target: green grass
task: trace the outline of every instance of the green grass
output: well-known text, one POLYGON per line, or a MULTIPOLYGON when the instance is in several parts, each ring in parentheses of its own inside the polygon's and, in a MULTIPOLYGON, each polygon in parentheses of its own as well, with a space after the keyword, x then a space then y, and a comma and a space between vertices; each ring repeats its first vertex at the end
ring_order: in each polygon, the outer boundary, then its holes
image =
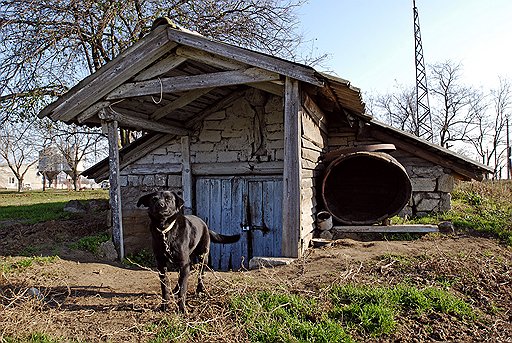
POLYGON ((474 320, 476 317, 470 305, 446 291, 432 287, 421 289, 403 284, 392 287, 356 285, 335 285, 328 291, 327 298, 319 302, 315 298, 274 291, 261 291, 234 297, 231 301, 231 307, 236 313, 238 324, 244 328, 251 342, 353 342, 350 332, 357 332, 364 337, 377 337, 391 334, 398 328, 397 318, 400 314, 418 316, 424 313, 439 312, 463 319, 474 320))
POLYGON ((145 331, 154 333, 154 337, 147 342, 152 343, 181 342, 189 342, 198 341, 196 339, 201 332, 207 332, 213 329, 206 323, 187 323, 183 318, 176 316, 172 317, 167 317, 158 323, 148 325, 145 330, 145 331))
POLYGON ((123 261, 124 264, 130 266, 142 267, 151 268, 155 266, 156 262, 153 254, 151 251, 144 249, 141 250, 135 253, 127 255, 123 261))
POLYGON ((394 287, 382 287, 351 285, 334 286, 330 294, 333 305, 330 316, 342 321, 348 326, 364 332, 373 336, 378 336, 391 333, 395 330, 397 325, 396 318, 400 312, 412 311, 421 314, 427 312, 438 312, 453 315, 457 317, 474 319, 475 315, 470 305, 458 298, 443 290, 432 287, 421 289, 406 285, 398 285, 394 287))
MULTIPOLYGON (((498 238, 506 244, 512 245, 512 182, 504 180, 500 181, 472 182, 459 182, 452 193, 452 209, 446 212, 406 221, 407 223, 430 224, 436 224, 442 221, 451 221, 456 229, 463 230, 474 231, 489 236, 498 238)), ((399 219, 392 222, 404 222, 399 219)))
POLYGON ((240 324, 244 327, 251 342, 352 342, 351 338, 340 325, 323 314, 319 306, 314 299, 291 294, 264 291, 233 298, 230 304, 237 314, 240 324))
POLYGON ((71 191, 48 190, 44 192, 40 191, 33 191, 20 193, 12 192, 0 192, 0 221, 15 220, 19 220, 24 223, 31 224, 52 220, 66 219, 70 217, 70 214, 63 211, 64 206, 68 201, 73 200, 108 199, 108 191, 102 190, 90 190, 77 192, 71 191))
POLYGON ((92 253, 97 253, 101 244, 102 243, 107 241, 110 239, 110 235, 107 233, 100 233, 100 234, 83 237, 76 242, 71 244, 70 248, 74 250, 81 250, 88 251, 92 253))
POLYGON ((15 259, 11 257, 0 257, 0 270, 1 274, 8 274, 18 272, 22 272, 34 265, 42 265, 55 262, 60 258, 57 256, 44 256, 46 257, 38 256, 34 256, 32 257, 27 257, 20 259, 15 259))
POLYGON ((61 338, 55 338, 43 333, 36 332, 22 338, 18 337, 0 337, 0 342, 3 343, 57 343, 64 342, 68 343, 75 342, 80 342, 80 341, 61 338))

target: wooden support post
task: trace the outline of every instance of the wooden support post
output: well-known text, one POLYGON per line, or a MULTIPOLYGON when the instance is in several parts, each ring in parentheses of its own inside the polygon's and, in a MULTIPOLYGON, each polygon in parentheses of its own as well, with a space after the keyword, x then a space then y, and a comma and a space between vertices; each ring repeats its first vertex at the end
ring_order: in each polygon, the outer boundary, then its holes
POLYGON ((193 195, 192 192, 192 174, 190 160, 190 140, 189 136, 184 136, 181 138, 182 152, 182 183, 184 206, 184 214, 192 214, 193 195))
POLYGON ((301 178, 301 129, 299 109, 300 105, 299 83, 297 80, 287 77, 285 82, 284 111, 284 159, 283 182, 283 218, 282 255, 286 257, 299 257, 299 252, 301 224, 301 196, 300 192, 301 178))
MULTIPOLYGON (((118 142, 118 125, 117 121, 104 121, 103 124, 107 127, 107 132, 109 148, 109 171, 110 169, 109 178, 110 186, 109 190, 110 194, 110 202, 112 218, 112 227, 113 241, 115 246, 118 251, 120 260, 124 259, 124 242, 122 222, 122 216, 121 197, 119 177, 120 176, 118 142)), ((100 118, 102 117, 102 113, 100 113, 100 118)))

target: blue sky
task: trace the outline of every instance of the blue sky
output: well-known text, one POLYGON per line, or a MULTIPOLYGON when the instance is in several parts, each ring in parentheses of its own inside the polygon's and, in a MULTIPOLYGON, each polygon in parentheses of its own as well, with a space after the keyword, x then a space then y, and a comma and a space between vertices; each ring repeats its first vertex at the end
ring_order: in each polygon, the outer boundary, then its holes
MULTIPOLYGON (((301 30, 307 39, 311 39, 316 54, 329 53, 329 59, 316 69, 329 71, 340 77, 350 80, 353 85, 370 94, 391 92, 396 84, 413 85, 415 81, 413 17, 412 0, 311 0, 300 9, 301 30)), ((430 64, 450 60, 463 64, 464 81, 472 86, 495 87, 498 83, 498 75, 512 79, 512 0, 415 0, 419 11, 425 63, 430 64)))

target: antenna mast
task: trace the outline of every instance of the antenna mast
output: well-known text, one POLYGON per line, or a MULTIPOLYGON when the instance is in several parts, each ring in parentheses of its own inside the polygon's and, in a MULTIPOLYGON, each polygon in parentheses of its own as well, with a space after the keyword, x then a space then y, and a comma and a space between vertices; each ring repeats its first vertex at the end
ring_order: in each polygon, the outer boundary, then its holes
POLYGON ((416 77, 416 99, 417 103, 416 110, 416 128, 414 134, 429 141, 433 141, 432 121, 430 111, 428 96, 427 80, 424 61, 421 37, 418 11, 414 0, 413 1, 414 26, 415 46, 415 55, 416 77))

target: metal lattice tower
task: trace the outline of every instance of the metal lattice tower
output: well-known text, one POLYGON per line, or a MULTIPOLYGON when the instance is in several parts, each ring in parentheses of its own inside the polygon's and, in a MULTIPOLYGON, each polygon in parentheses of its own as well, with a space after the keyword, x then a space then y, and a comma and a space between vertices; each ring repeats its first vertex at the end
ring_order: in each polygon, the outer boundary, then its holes
POLYGON ((414 0, 413 1, 414 27, 415 45, 415 55, 416 77, 416 94, 417 98, 416 115, 416 132, 413 134, 432 142, 433 138, 432 121, 430 111, 428 96, 427 80, 424 61, 421 37, 418 11, 414 0))

